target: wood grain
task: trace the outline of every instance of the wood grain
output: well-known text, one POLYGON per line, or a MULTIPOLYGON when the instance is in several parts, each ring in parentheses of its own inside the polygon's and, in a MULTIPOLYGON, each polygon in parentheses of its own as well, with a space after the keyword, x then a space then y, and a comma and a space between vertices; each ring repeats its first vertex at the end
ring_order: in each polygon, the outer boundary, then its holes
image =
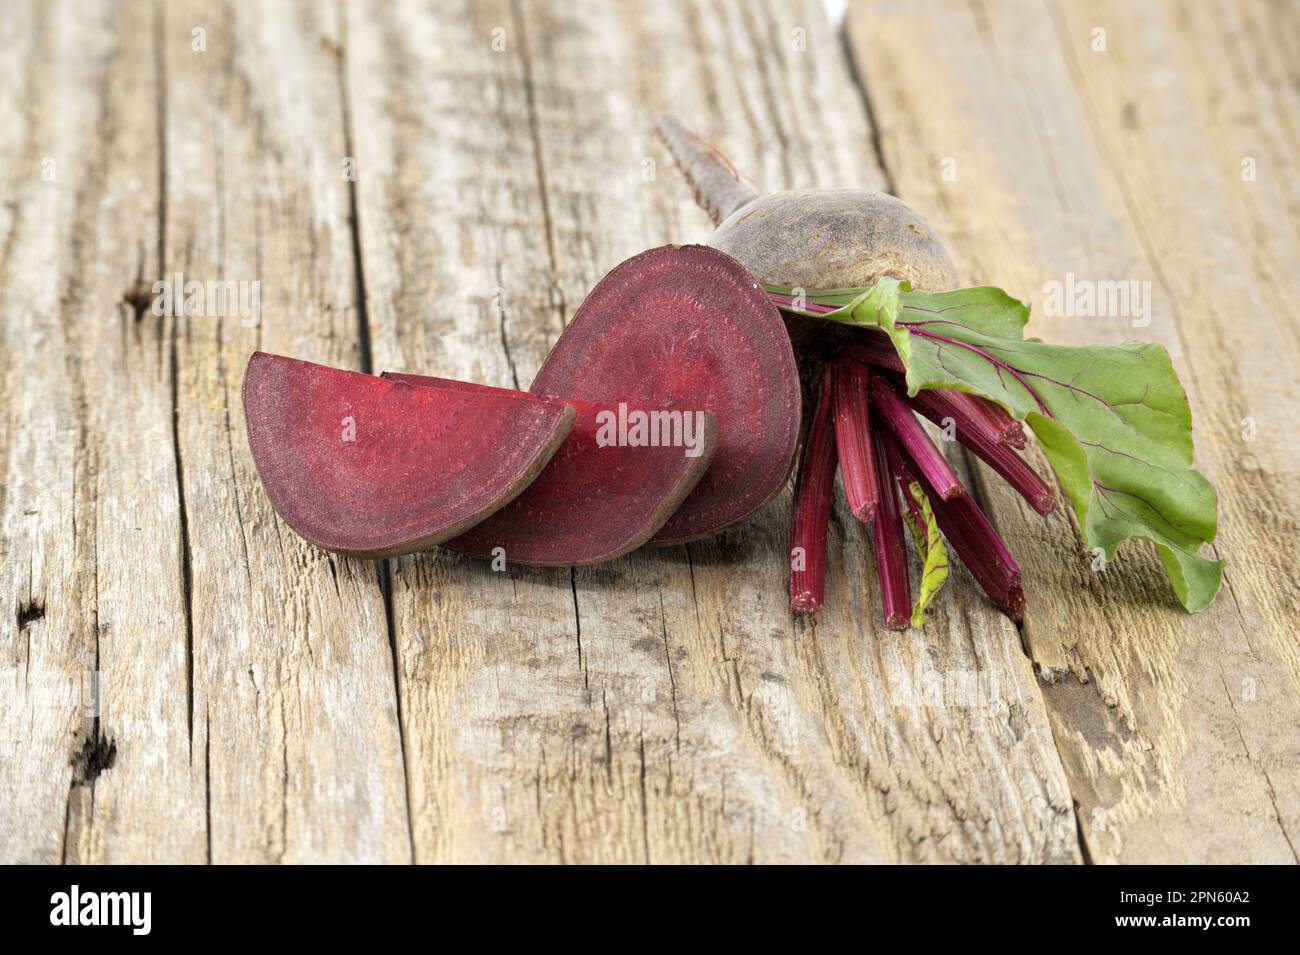
POLYGON ((5 354, 4 515, 5 656, 18 687, 97 671, 103 702, 98 714, 15 692, 3 710, 1 852, 6 861, 134 862, 406 860, 410 853, 392 664, 378 579, 372 564, 337 560, 306 545, 276 523, 248 459, 239 395, 243 363, 255 346, 347 365, 359 362, 352 247, 335 45, 310 3, 237 18, 233 7, 135 4, 17 6, 16 42, 3 44, 7 167, 22 173, 6 180, 3 281, 5 354), (238 316, 154 316, 152 282, 180 272, 190 280, 262 281, 267 305, 261 324, 244 326, 238 316), (43 156, 54 160, 55 181, 40 179, 43 156), (205 29, 206 49, 194 49, 195 29, 205 29))
POLYGON ((1199 465, 1219 487, 1220 529, 1214 550, 1229 561, 1223 594, 1206 613, 1190 617, 1177 608, 1152 549, 1132 544, 1099 575, 1071 522, 1037 522, 1004 489, 987 486, 999 521, 1028 571, 1025 641, 1039 675, 1093 861, 1294 862, 1300 801, 1296 645, 1292 634, 1299 593, 1285 564, 1296 540, 1296 506, 1284 490, 1296 480, 1298 459, 1288 420, 1297 403, 1297 290, 1293 212, 1297 199, 1284 148, 1300 121, 1286 43, 1294 40, 1294 10, 1260 4, 926 4, 918 8, 866 2, 853 6, 849 27, 853 51, 879 120, 886 162, 902 196, 932 210, 935 227, 951 238, 969 281, 998 284, 1034 303, 1033 334, 1062 343, 1143 337, 1170 349, 1192 403, 1199 465), (1129 317, 1069 318, 1042 314, 1046 281, 1065 281, 1066 272, 1087 281, 1132 280, 1152 283, 1150 325, 1129 317), (1246 157, 1257 159, 1258 180, 1242 179, 1246 157), (924 44, 916 43, 916 18, 931 24, 924 44))
MULTIPOLYGON (((1296 725, 1300 654, 1287 631, 1300 603, 1286 566, 1298 521, 1284 488, 1297 476, 1297 451, 1287 432, 1296 397, 1296 196, 1287 165, 1295 140, 1294 11, 1169 3, 1143 15, 1121 7, 860 3, 850 16, 852 57, 816 2, 350 2, 32 3, 8 4, 0 27, 0 247, 0 475, 0 860, 8 862, 528 862, 1293 861, 1300 802, 1296 725), (1199 463, 1221 488, 1220 553, 1231 562, 1224 597, 1199 618, 1174 608, 1155 560, 1137 548, 1096 576, 1069 519, 1038 522, 977 471, 975 483, 1031 575, 1029 620, 1018 633, 959 572, 923 632, 882 630, 869 537, 839 502, 832 522, 827 610, 814 621, 792 621, 784 605, 789 492, 750 523, 712 539, 578 570, 505 569, 438 551, 383 564, 340 559, 301 542, 270 510, 248 455, 238 392, 245 359, 258 348, 345 367, 417 371, 525 387, 586 291, 617 262, 651 245, 707 239, 708 224, 651 128, 666 109, 715 140, 760 187, 894 187, 947 236, 967 274, 1034 299, 1053 277, 1150 278, 1156 293, 1150 336, 1174 350, 1196 413, 1199 463), (260 282, 262 314, 154 316, 152 284, 180 273, 186 280, 260 282), (1107 54, 1088 50, 1096 25, 1108 28, 1107 54)), ((1131 336, 1126 323, 1036 318, 1041 335, 1063 341, 1131 336)))
POLYGON ((340 70, 338 24, 331 7, 309 2, 258 5, 166 4, 160 8, 166 90, 163 107, 166 135, 166 270, 205 280, 209 277, 261 282, 263 315, 187 319, 175 340, 177 387, 176 447, 182 471, 190 557, 195 749, 201 746, 208 787, 208 844, 214 862, 408 861, 410 849, 400 731, 385 608, 374 563, 336 556, 303 542, 274 516, 249 456, 240 393, 244 364, 254 348, 357 369, 365 362, 356 309, 358 294, 340 70), (207 51, 194 51, 192 30, 206 29, 207 51))
POLYGON ((202 772, 191 763, 187 729, 185 600, 171 415, 170 322, 138 317, 122 299, 139 277, 159 270, 158 134, 149 9, 102 6, 19 6, 8 23, 14 41, 0 44, 3 93, 5 189, 0 334, 4 336, 4 551, 0 566, 6 598, 2 636, 8 680, 0 761, 5 778, 0 840, 6 861, 45 862, 86 859, 202 860, 204 851, 202 772), (58 698, 55 685, 83 684, 87 695, 58 698))

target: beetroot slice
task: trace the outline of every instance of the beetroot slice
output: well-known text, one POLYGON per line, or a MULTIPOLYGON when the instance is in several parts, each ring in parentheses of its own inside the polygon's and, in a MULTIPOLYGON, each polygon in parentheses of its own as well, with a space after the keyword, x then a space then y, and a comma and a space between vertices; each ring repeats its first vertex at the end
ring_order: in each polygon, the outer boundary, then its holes
POLYGON ((594 563, 620 557, 647 542, 668 520, 706 472, 718 446, 718 427, 711 413, 704 413, 697 456, 687 456, 685 447, 599 445, 602 410, 611 412, 617 421, 618 406, 577 400, 562 400, 442 378, 385 372, 383 377, 429 387, 514 396, 541 403, 569 404, 577 413, 576 423, 561 447, 532 484, 522 494, 486 520, 443 546, 475 557, 492 558, 495 547, 503 548, 507 562, 537 566, 564 566, 594 563))
POLYGON ((727 254, 704 246, 663 246, 637 255, 613 269, 585 299, 546 360, 530 389, 534 393, 603 402, 626 401, 650 407, 710 411, 716 416, 722 437, 711 467, 681 507, 651 540, 665 544, 697 539, 739 522, 774 498, 789 476, 798 439, 801 395, 793 352, 780 314, 751 275, 727 254))
POLYGON ((509 396, 435 390, 259 352, 250 357, 242 389, 250 449, 270 501, 282 518, 305 539, 328 549, 359 557, 386 557, 417 551, 457 536, 507 503, 534 480, 568 435, 577 414, 568 407, 509 396))

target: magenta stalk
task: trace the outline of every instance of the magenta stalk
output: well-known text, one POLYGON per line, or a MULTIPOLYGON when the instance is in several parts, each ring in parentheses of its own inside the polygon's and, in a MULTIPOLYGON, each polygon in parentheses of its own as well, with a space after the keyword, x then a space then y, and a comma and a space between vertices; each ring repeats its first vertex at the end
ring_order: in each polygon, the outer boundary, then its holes
POLYGON ((1020 450, 1026 449, 1027 440, 1022 423, 1011 416, 1000 404, 979 396, 954 391, 950 393, 959 396, 958 403, 967 404, 980 416, 998 436, 998 443, 1020 450))
MULTIPOLYGON (((903 456, 901 462, 904 475, 917 479, 930 499, 931 507, 940 530, 958 556, 995 606, 1017 623, 1022 620, 1025 602, 1019 565, 986 516, 972 498, 966 496, 945 500, 939 498, 910 458, 903 456)), ((891 458, 891 469, 899 462, 891 458)))
POLYGON ((875 517, 879 496, 870 431, 868 401, 869 369, 865 365, 851 361, 838 361, 833 364, 833 412, 836 448, 840 473, 851 512, 861 522, 870 523, 875 517))
POLYGON ((869 383, 869 392, 872 405, 941 498, 948 499, 966 495, 965 489, 940 451, 915 417, 911 409, 882 375, 871 375, 869 383))
POLYGON ((999 441, 999 436, 986 419, 977 416, 971 404, 953 400, 958 397, 971 398, 959 392, 943 390, 923 390, 906 400, 918 411, 939 426, 944 427, 944 418, 951 419, 957 440, 972 451, 995 471, 1041 515, 1048 515, 1055 507, 1056 500, 1053 490, 1020 456, 999 441))
POLYGON ((841 357, 865 364, 878 366, 900 374, 904 373, 904 366, 891 341, 883 333, 873 332, 866 332, 855 336, 840 347, 838 353, 841 357))
MULTIPOLYGON (((956 390, 941 389, 926 389, 922 393, 937 394, 967 421, 967 429, 978 429, 993 443, 1022 448, 1025 446, 1024 434, 1019 423, 1003 412, 999 416, 994 410, 1001 411, 1000 406, 977 396, 956 390)), ((910 395, 907 400, 914 401, 910 395)))
POLYGON ((838 310, 839 306, 803 301, 789 294, 767 291, 767 296, 778 308, 818 315, 824 315, 838 310))
POLYGON ((895 436, 888 428, 877 426, 870 429, 877 462, 876 472, 879 497, 876 519, 871 527, 884 623, 887 628, 899 630, 907 629, 910 619, 912 601, 908 572, 903 520, 899 502, 898 478, 902 473, 901 456, 897 449, 895 436))
POLYGON ((829 365, 823 375, 813 421, 804 445, 794 497, 790 554, 790 608, 797 614, 813 613, 824 605, 827 532, 836 472, 837 456, 832 415, 834 379, 832 369, 829 365))
MULTIPOLYGON (((981 423, 994 437, 995 442, 1023 450, 1026 446, 1026 436, 1022 425, 997 403, 982 397, 953 390, 945 392, 952 396, 953 402, 965 408, 970 418, 981 423)), ((839 355, 860 363, 877 366, 902 375, 905 369, 891 341, 881 332, 865 332, 840 347, 839 355)))

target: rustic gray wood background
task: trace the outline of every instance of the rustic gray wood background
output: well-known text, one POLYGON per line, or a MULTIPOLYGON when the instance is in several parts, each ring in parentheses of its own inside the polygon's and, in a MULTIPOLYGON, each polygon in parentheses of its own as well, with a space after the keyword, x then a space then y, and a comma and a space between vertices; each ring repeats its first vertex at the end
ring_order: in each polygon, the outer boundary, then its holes
POLYGON ((15 0, 0 8, 0 594, 0 860, 30 862, 586 861, 661 862, 1294 862, 1300 830, 1300 587, 1296 586, 1300 260, 1295 154, 1300 148, 1300 24, 1288 3, 853 2, 842 29, 814 2, 154 2, 15 0), (1043 522, 977 471, 974 485, 1027 569, 1028 613, 1018 632, 958 574, 924 632, 881 631, 869 539, 841 507, 833 521, 828 610, 815 622, 793 622, 784 607, 788 494, 746 527, 689 547, 645 551, 596 569, 492 571, 441 552, 393 561, 388 600, 377 564, 338 558, 300 542, 270 511, 248 456, 238 391, 247 354, 258 348, 354 368, 401 369, 525 386, 584 292, 618 261, 653 244, 704 240, 709 228, 651 130, 666 108, 708 134, 760 185, 885 187, 908 199, 945 235, 967 281, 1001 285, 1035 304, 1034 333, 1056 341, 1150 337, 1170 347, 1194 408, 1198 464, 1218 484, 1227 581, 1218 603, 1197 617, 1176 609, 1153 553, 1138 545, 1098 575, 1068 514, 1043 522), (1042 315, 1043 284, 1069 274, 1153 282, 1152 324, 1042 315), (149 286, 178 272, 193 280, 260 281, 265 314, 255 327, 231 317, 154 317, 149 286))

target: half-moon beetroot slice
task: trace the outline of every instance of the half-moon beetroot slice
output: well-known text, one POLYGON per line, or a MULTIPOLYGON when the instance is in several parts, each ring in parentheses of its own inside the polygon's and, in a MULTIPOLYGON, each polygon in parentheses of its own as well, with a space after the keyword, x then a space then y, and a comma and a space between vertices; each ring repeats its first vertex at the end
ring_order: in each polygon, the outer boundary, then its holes
MULTIPOLYGON (((569 404, 577 413, 576 423, 561 447, 530 487, 499 511, 443 546, 475 557, 490 558, 499 546, 508 562, 539 566, 564 566, 594 563, 622 556, 647 542, 668 520, 706 472, 718 446, 718 427, 713 415, 705 411, 696 419, 677 418, 678 430, 668 429, 691 443, 687 446, 673 443, 644 446, 603 442, 602 429, 619 420, 620 406, 570 399, 557 399, 442 378, 384 372, 384 377, 429 387, 513 396, 539 402, 569 404)), ((623 404, 623 421, 628 421, 638 411, 648 415, 656 411, 623 404)))
POLYGON ((649 407, 710 411, 717 419, 721 437, 713 463, 690 496, 652 540, 657 543, 676 543, 703 537, 741 521, 775 497, 790 474, 799 434, 801 393, 793 352, 782 318, 750 273, 725 253, 703 246, 663 246, 637 255, 611 270, 585 299, 546 360, 530 388, 534 393, 603 402, 626 401, 649 407))
POLYGON ((328 549, 360 557, 387 557, 421 550, 459 535, 507 503, 534 480, 570 432, 576 415, 568 406, 497 395, 431 389, 260 352, 251 356, 244 379, 243 398, 251 453, 270 501, 282 518, 305 539, 328 549))

